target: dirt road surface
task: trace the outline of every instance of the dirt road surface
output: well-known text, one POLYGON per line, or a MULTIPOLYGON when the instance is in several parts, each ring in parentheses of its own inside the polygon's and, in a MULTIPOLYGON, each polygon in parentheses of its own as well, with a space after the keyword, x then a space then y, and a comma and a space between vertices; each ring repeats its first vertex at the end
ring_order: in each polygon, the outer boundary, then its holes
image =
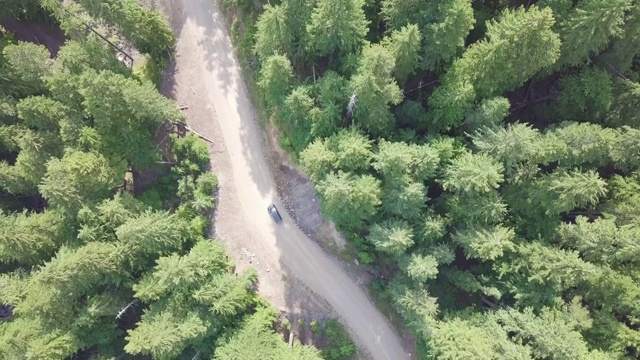
POLYGON ((263 131, 260 127, 229 38, 223 15, 216 0, 163 0, 162 6, 171 16, 172 26, 178 35, 177 58, 172 68, 175 83, 169 85, 171 94, 181 105, 188 106, 187 115, 190 126, 203 135, 212 139, 212 169, 220 178, 219 206, 215 221, 215 235, 232 248, 239 270, 251 266, 258 270, 260 277, 260 293, 282 309, 304 312, 307 307, 331 305, 358 345, 374 359, 403 360, 411 357, 402 347, 400 339, 355 281, 350 278, 335 259, 327 255, 295 225, 278 198, 264 143, 263 131), (267 206, 273 202, 280 210, 284 222, 276 225, 267 213, 267 206), (301 286, 300 282, 310 289, 305 296, 296 293, 301 286))

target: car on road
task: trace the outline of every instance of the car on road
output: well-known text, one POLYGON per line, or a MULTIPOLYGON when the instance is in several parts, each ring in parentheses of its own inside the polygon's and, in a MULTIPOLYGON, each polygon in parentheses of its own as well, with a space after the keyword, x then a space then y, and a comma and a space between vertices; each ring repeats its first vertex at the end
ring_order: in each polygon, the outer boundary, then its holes
POLYGON ((282 218, 279 212, 274 204, 270 204, 267 209, 269 213, 276 223, 278 223, 282 222, 282 218))

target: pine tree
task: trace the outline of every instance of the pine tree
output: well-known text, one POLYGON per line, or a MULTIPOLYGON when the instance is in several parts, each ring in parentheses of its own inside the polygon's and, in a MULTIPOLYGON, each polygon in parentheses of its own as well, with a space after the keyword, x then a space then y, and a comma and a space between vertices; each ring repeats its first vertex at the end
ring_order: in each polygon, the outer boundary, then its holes
POLYGON ((515 10, 506 10, 502 12, 499 21, 490 21, 487 25, 487 39, 476 43, 467 50, 458 64, 454 64, 450 71, 454 74, 468 74, 472 80, 474 87, 481 98, 512 90, 519 86, 540 70, 550 66, 559 58, 560 39, 551 29, 555 22, 550 9, 541 9, 533 6, 528 9, 522 7, 515 10))
POLYGON ((19 117, 27 127, 37 130, 54 132, 59 130, 60 123, 68 116, 68 109, 62 104, 50 98, 42 96, 35 96, 22 99, 17 103, 16 108, 19 117))
POLYGON ((578 4, 561 24, 562 47, 560 63, 568 66, 586 64, 591 54, 601 52, 607 45, 612 37, 617 37, 621 35, 625 12, 631 8, 631 0, 615 0, 611 1, 601 0, 587 0, 578 4))
POLYGON ((555 196, 556 200, 556 206, 559 212, 565 211, 586 206, 595 206, 606 193, 606 183, 596 172, 592 171, 583 172, 577 171, 559 171, 553 173, 545 179, 545 183, 555 196))
POLYGON ((302 151, 308 144, 311 140, 311 113, 314 107, 313 99, 311 98, 309 88, 305 86, 301 86, 294 89, 285 99, 282 108, 281 127, 288 136, 295 151, 302 151))
POLYGON ((65 240, 65 222, 61 213, 56 211, 47 211, 43 213, 29 214, 25 212, 17 214, 0 215, 0 262, 7 263, 15 262, 26 265, 42 264, 53 255, 58 245, 65 240))
POLYGON ((436 257, 432 255, 425 255, 413 253, 409 256, 406 256, 401 259, 399 265, 408 276, 415 281, 422 282, 435 278, 438 273, 438 261, 436 257))
POLYGON ((373 225, 367 238, 378 250, 393 256, 398 257, 402 255, 414 243, 413 232, 407 222, 401 221, 389 221, 379 224, 373 225))
POLYGON ((564 246, 578 250, 583 258, 587 261, 594 263, 604 264, 612 267, 638 266, 637 259, 640 252, 640 246, 637 245, 634 239, 640 233, 640 229, 634 225, 618 227, 615 222, 615 218, 602 218, 589 223, 586 217, 581 216, 576 218, 576 224, 563 224, 558 230, 558 239, 564 246))
POLYGON ((293 78, 292 67, 290 62, 285 55, 274 54, 267 58, 260 72, 260 78, 258 85, 264 92, 265 101, 272 108, 280 105, 288 93, 292 83, 293 78))
POLYGON ((632 171, 640 168, 640 137, 640 130, 628 126, 624 126, 619 129, 618 134, 612 147, 609 155, 615 167, 627 171, 632 171))
POLYGON ((88 36, 80 40, 67 40, 56 56, 56 64, 67 71, 73 74, 78 75, 87 70, 92 69, 97 71, 106 70, 126 76, 129 74, 129 69, 120 61, 116 57, 112 48, 101 39, 96 36, 88 36))
POLYGON ((401 279, 397 279, 390 284, 388 291, 393 305, 400 314, 407 325, 421 336, 425 338, 433 333, 433 329, 435 325, 435 318, 439 313, 437 299, 429 294, 423 285, 417 285, 409 286, 406 282, 401 279))
POLYGON ((427 130, 434 132, 445 132, 458 125, 463 119, 465 115, 472 107, 472 103, 476 96, 474 88, 471 82, 466 79, 458 78, 460 79, 453 80, 438 87, 428 98, 427 126, 427 130))
POLYGON ((21 316, 42 315, 47 322, 64 321, 71 321, 75 303, 85 296, 92 294, 101 286, 114 285, 122 281, 123 273, 120 267, 120 260, 116 247, 112 244, 93 242, 76 249, 61 247, 56 256, 31 277, 25 289, 24 299, 16 305, 15 312, 21 316))
POLYGON ((640 83, 622 79, 618 79, 614 84, 614 96, 613 103, 611 107, 611 111, 607 114, 606 119, 607 124, 614 126, 626 125, 637 128, 640 127, 640 97, 640 83))
POLYGON ((487 24, 487 39, 479 41, 468 48, 460 59, 456 60, 442 80, 442 85, 429 97, 430 115, 434 131, 444 131, 459 123, 470 106, 470 102, 476 97, 483 98, 498 95, 505 91, 513 90, 539 71, 552 65, 559 58, 560 40, 552 30, 554 19, 549 8, 541 10, 534 6, 528 9, 522 7, 513 11, 508 9, 501 14, 500 21, 493 20, 487 24))
POLYGON ((89 14, 119 28, 125 37, 131 41, 138 51, 148 54, 156 58, 163 58, 168 56, 175 43, 175 38, 166 21, 160 13, 144 7, 140 5, 134 0, 111 0, 107 2, 96 0, 83 0, 79 2, 89 14))
POLYGON ((481 152, 489 155, 499 161, 503 164, 507 173, 511 173, 515 171, 517 166, 524 163, 531 162, 536 163, 542 160, 539 154, 543 148, 541 145, 541 136, 538 131, 527 124, 516 123, 507 125, 506 127, 492 128, 485 127, 476 132, 472 138, 474 146, 481 152))
POLYGON ((336 223, 336 225, 346 229, 357 229, 362 227, 364 223, 377 213, 381 200, 381 189, 379 180, 369 175, 360 176, 356 176, 339 171, 340 172, 330 174, 323 180, 317 184, 317 188, 322 200, 322 208, 325 215, 336 223))
POLYGON ((410 24, 415 24, 419 26, 424 22, 429 20, 431 16, 428 11, 431 7, 428 0, 381 0, 381 9, 380 11, 389 29, 398 30, 410 24))
POLYGON ((344 55, 359 50, 364 41, 365 35, 367 34, 369 22, 366 18, 363 9, 365 4, 364 0, 318 0, 312 13, 310 21, 307 25, 307 29, 310 51, 320 56, 330 56, 337 53, 344 55))
POLYGON ((195 312, 185 311, 181 309, 174 310, 156 311, 151 310, 146 312, 142 317, 136 328, 129 332, 127 336, 127 343, 124 348, 127 353, 132 355, 143 354, 152 355, 154 359, 165 360, 174 359, 179 356, 189 343, 197 340, 205 335, 208 329, 207 322, 203 319, 195 312))
POLYGON ((543 311, 540 316, 535 316, 531 308, 526 308, 522 313, 515 310, 500 310, 492 314, 507 332, 515 335, 514 341, 518 342, 531 344, 532 355, 536 358, 545 358, 552 357, 555 359, 587 359, 589 352, 586 344, 582 339, 580 333, 564 322, 561 315, 549 310, 543 311))
POLYGON ((285 23, 288 29, 287 33, 290 35, 291 43, 289 50, 289 54, 295 62, 306 59, 308 55, 307 52, 307 45, 309 42, 306 26, 310 21, 312 12, 315 7, 317 0, 286 0, 282 2, 285 13, 285 23))
POLYGON ((633 66, 633 60, 638 54, 640 46, 640 11, 637 6, 637 2, 632 1, 630 9, 625 13, 624 22, 621 26, 622 31, 622 35, 612 37, 607 48, 593 61, 601 66, 617 71, 623 74, 628 74, 631 70, 633 66))
POLYGON ((433 19, 431 23, 423 25, 424 42, 423 49, 423 59, 422 64, 424 68, 432 70, 448 64, 458 55, 461 53, 465 45, 465 40, 475 24, 474 12, 472 6, 472 2, 468 0, 448 0, 444 1, 430 1, 433 14, 433 19))
POLYGON ((317 139, 306 147, 300 154, 300 165, 303 170, 313 181, 317 183, 324 179, 325 176, 332 172, 335 168, 337 154, 329 148, 327 140, 319 140, 317 139))
POLYGON ((609 110, 613 101, 613 82, 610 75, 606 71, 596 68, 590 68, 582 71, 579 75, 567 77, 561 81, 562 93, 561 93, 558 106, 560 115, 563 119, 580 120, 594 122, 601 122, 605 115, 609 110))
POLYGON ((436 150, 427 145, 408 144, 404 142, 393 142, 381 140, 378 145, 378 150, 374 157, 373 167, 387 179, 391 180, 396 179, 402 179, 407 175, 416 180, 421 181, 427 180, 435 176, 439 166, 440 159, 436 150))
POLYGON ((563 151, 557 153, 557 159, 560 165, 567 168, 571 168, 581 166, 602 166, 610 161, 609 154, 610 150, 614 145, 618 135, 615 130, 588 123, 562 122, 558 128, 550 130, 547 136, 560 141, 563 145, 563 151))
POLYGON ((272 6, 271 4, 266 4, 256 23, 256 27, 254 51, 259 58, 264 61, 271 56, 277 54, 287 54, 291 48, 292 37, 287 24, 287 3, 283 3, 285 4, 272 6))
POLYGON ((13 166, 0 162, 0 178, 2 178, 2 185, 6 190, 15 195, 24 194, 35 194, 37 191, 37 186, 43 179, 47 171, 47 161, 61 155, 60 140, 55 133, 38 132, 30 130, 20 130, 15 133, 15 141, 19 150, 15 163, 13 166))
POLYGON ((357 101, 353 115, 356 124, 360 125, 370 134, 374 136, 382 136, 390 130, 394 121, 393 116, 389 111, 389 106, 399 104, 402 99, 402 92, 391 76, 395 65, 395 60, 392 54, 387 49, 380 45, 370 45, 363 50, 357 73, 350 80, 349 89, 355 96, 357 101))
POLYGON ((175 293, 188 293, 207 283, 213 276, 228 272, 231 264, 225 258, 224 249, 219 243, 212 241, 199 241, 190 251, 187 255, 181 256, 175 254, 158 259, 157 263, 153 271, 144 276, 133 288, 136 298, 149 303, 160 300, 162 297, 169 296, 175 293))
POLYGON ((385 180, 383 184, 383 196, 381 209, 388 215, 409 220, 415 219, 421 216, 424 207, 428 199, 426 194, 428 189, 421 183, 413 180, 407 176, 401 178, 385 180))
POLYGON ((337 73, 329 69, 317 82, 314 89, 316 94, 316 99, 319 105, 319 110, 311 114, 311 133, 314 138, 319 138, 328 137, 334 134, 338 131, 349 96, 348 92, 347 81, 337 73))
POLYGON ((53 72, 53 62, 50 58, 50 52, 43 46, 25 42, 20 42, 16 44, 10 44, 4 47, 3 52, 3 58, 8 64, 12 91, 12 95, 19 97, 23 97, 31 95, 38 95, 46 93, 45 78, 53 72))
POLYGON ((336 157, 335 162, 335 168, 351 173, 358 173, 368 170, 373 157, 372 146, 372 142, 363 134, 353 127, 351 130, 342 130, 336 135, 329 139, 329 145, 336 157))
POLYGON ((395 68, 394 73, 399 85, 404 84, 407 80, 415 71, 418 67, 420 63, 421 33, 417 25, 411 24, 394 31, 383 42, 384 46, 391 52, 395 59, 395 68))
POLYGON ((503 180, 503 175, 504 167, 492 158, 484 154, 479 154, 465 153, 452 161, 445 171, 445 175, 442 184, 445 189, 456 192, 464 192, 487 193, 499 187, 503 180))
POLYGON ((225 336, 220 346, 216 348, 214 360, 229 360, 254 357, 257 354, 264 358, 274 358, 286 360, 317 360, 321 359, 319 352, 310 346, 304 346, 295 341, 292 349, 288 349, 285 344, 275 332, 271 329, 272 325, 276 320, 276 313, 273 309, 261 306, 257 309, 256 313, 249 316, 232 332, 227 336, 225 336))
POLYGON ((472 109, 467 112, 462 127, 469 132, 476 131, 485 128, 494 129, 492 128, 500 127, 504 119, 509 115, 510 105, 509 100, 503 97, 493 97, 495 98, 484 99, 472 109))
POLYGON ((116 229, 116 233, 119 243, 119 250, 123 257, 130 265, 134 269, 143 268, 153 262, 153 259, 179 249, 182 244, 187 240, 188 234, 186 221, 180 218, 175 214, 170 214, 166 212, 155 212, 147 211, 134 218, 131 218, 116 229))
POLYGON ((53 159, 48 162, 46 174, 38 188, 44 197, 48 200, 50 205, 64 209, 72 214, 78 211, 84 203, 89 202, 101 201, 111 193, 114 187, 124 180, 124 164, 120 163, 113 166, 101 155, 77 151, 69 151, 60 159, 53 159))
POLYGON ((480 359, 494 359, 502 355, 511 359, 527 359, 531 358, 527 347, 522 346, 515 346, 508 341, 506 332, 495 326, 490 326, 488 323, 483 326, 458 317, 454 317, 438 323, 428 338, 429 347, 433 349, 431 353, 433 358, 447 360, 480 359))
POLYGON ((492 225, 501 223, 507 213, 507 205, 503 200, 497 190, 482 194, 464 194, 460 193, 456 194, 452 194, 444 198, 446 205, 447 211, 452 223, 460 226, 464 226, 477 224, 492 225))
POLYGON ((480 227, 474 227, 458 231, 452 236, 453 240, 462 246, 465 252, 466 258, 478 258, 485 261, 494 260, 502 256, 506 251, 510 251, 515 248, 513 243, 515 236, 515 232, 511 229, 499 225, 495 226, 482 228, 480 227))

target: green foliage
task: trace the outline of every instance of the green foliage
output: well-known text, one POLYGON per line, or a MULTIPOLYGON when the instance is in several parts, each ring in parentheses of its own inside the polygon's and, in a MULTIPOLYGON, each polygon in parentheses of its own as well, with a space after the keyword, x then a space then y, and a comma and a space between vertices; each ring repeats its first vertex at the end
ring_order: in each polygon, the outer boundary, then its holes
POLYGON ((640 182, 636 173, 640 166, 639 94, 637 58, 640 41, 640 13, 632 0, 544 0, 524 6, 499 0, 473 4, 467 0, 383 0, 361 11, 364 2, 313 1, 285 0, 265 14, 265 33, 256 35, 266 52, 286 54, 293 66, 282 55, 279 75, 266 74, 264 59, 261 80, 276 123, 282 128, 298 123, 299 133, 284 132, 302 167, 316 185, 324 213, 352 240, 359 260, 393 277, 392 282, 381 281, 387 296, 416 337, 421 357, 439 359, 613 359, 637 357, 640 342, 637 327, 640 322, 637 249, 640 182), (275 84, 271 91, 263 84, 275 84))
POLYGON ((164 212, 155 212, 147 211, 134 218, 132 218, 125 222, 116 229, 115 233, 120 244, 120 251, 123 257, 127 261, 135 268, 147 263, 150 259, 178 250, 187 238, 187 225, 185 220, 181 219, 175 214, 171 214, 164 212))
POLYGON ((135 330, 130 332, 127 338, 127 344, 125 347, 125 351, 131 354, 137 354, 141 353, 150 355, 157 359, 172 359, 178 356, 182 351, 186 342, 204 335, 207 329, 203 320, 193 313, 175 315, 168 312, 163 312, 158 314, 147 313, 143 316, 142 320, 135 330))
POLYGON ((12 143, 15 142, 19 151, 14 165, 10 166, 5 162, 0 162, 0 176, 4 188, 9 192, 15 195, 22 194, 33 194, 37 193, 37 187, 47 172, 47 161, 61 154, 59 139, 52 133, 45 133, 28 130, 22 131, 15 129, 11 130, 17 130, 13 135, 12 143))
POLYGON ((570 66, 583 64, 587 62, 591 53, 598 53, 606 47, 612 37, 621 36, 625 12, 631 8, 631 0, 615 0, 611 1, 599 0, 586 0, 575 7, 560 24, 562 44, 560 63, 570 66))
POLYGON ((100 201, 107 197, 117 185, 123 183, 125 169, 123 163, 111 165, 106 158, 99 154, 76 151, 66 153, 61 159, 54 158, 47 163, 47 171, 38 189, 48 201, 51 206, 61 208, 72 214, 78 211, 84 203, 100 201))
POLYGON ((420 25, 422 20, 425 16, 423 12, 428 5, 428 1, 422 0, 411 0, 407 1, 399 0, 383 0, 381 3, 381 9, 380 11, 386 23, 390 29, 398 30, 409 24, 416 24, 420 25))
POLYGON ((613 97, 613 83, 611 77, 605 70, 597 69, 587 69, 577 76, 566 77, 561 83, 562 89, 559 104, 559 110, 561 117, 565 119, 588 120, 591 122, 599 122, 604 116, 612 105, 613 97))
POLYGON ((287 21, 287 4, 273 6, 267 3, 264 8, 264 12, 260 15, 256 24, 257 30, 255 36, 256 39, 254 47, 254 51, 261 60, 265 60, 275 54, 286 54, 291 47, 292 36, 289 32, 287 21))
POLYGON ((420 64, 420 55, 421 33, 417 25, 411 24, 392 32, 390 36, 384 40, 384 44, 389 50, 395 58, 395 76, 399 84, 404 84, 411 74, 413 74, 420 64))
POLYGON ((315 138, 329 137, 338 131, 340 122, 342 118, 343 109, 346 108, 348 98, 347 89, 347 81, 337 73, 329 70, 323 76, 314 87, 316 94, 316 99, 319 104, 319 109, 311 113, 311 135, 315 138))
POLYGON ((349 337, 348 333, 344 329, 336 320, 330 319, 325 324, 325 329, 324 329, 326 337, 327 345, 322 351, 322 358, 328 360, 341 360, 348 359, 355 355, 356 351, 356 347, 349 337))
POLYGON ((8 94, 19 97, 42 94, 46 92, 45 81, 45 77, 51 74, 53 69, 53 62, 48 51, 44 46, 23 42, 19 42, 16 44, 9 44, 4 47, 2 56, 6 62, 7 70, 6 80, 11 84, 8 88, 8 94))
POLYGON ((88 69, 93 69, 97 71, 104 70, 109 70, 127 76, 129 71, 124 64, 117 59, 114 55, 114 50, 101 39, 96 36, 87 36, 83 41, 75 40, 67 40, 56 56, 56 62, 60 64, 66 70, 74 74, 79 74, 88 69))
POLYGON ((399 104, 402 99, 402 92, 392 77, 392 73, 395 66, 395 60, 391 52, 381 45, 372 45, 364 48, 357 74, 350 79, 349 88, 357 100, 353 113, 353 117, 357 124, 362 126, 368 133, 374 136, 382 136, 390 130, 394 121, 393 116, 389 111, 389 106, 399 104))
POLYGON ((435 278, 438 273, 438 261, 434 255, 411 254, 410 256, 403 258, 399 264, 405 273, 412 279, 419 282, 423 282, 435 278))
POLYGON ((501 162, 504 166, 507 173, 512 173, 521 164, 537 160, 541 158, 540 154, 542 151, 541 136, 537 130, 526 124, 517 123, 495 129, 485 127, 475 133, 472 138, 474 146, 481 152, 489 155, 501 162))
POLYGON ((590 222, 584 217, 578 217, 575 224, 563 224, 558 230, 558 236, 559 240, 563 245, 577 250, 581 253, 585 260, 595 263, 604 264, 616 268, 624 267, 624 264, 635 264, 637 259, 638 246, 633 239, 637 236, 639 230, 636 224, 621 227, 617 227, 615 218, 605 218, 590 222))
POLYGON ((598 174, 593 171, 583 172, 575 171, 569 172, 556 172, 545 179, 549 188, 556 196, 557 206, 560 211, 564 211, 589 205, 594 205, 598 203, 599 199, 606 194, 606 182, 600 178, 598 174))
POLYGON ((486 261, 495 259, 503 255, 505 251, 509 251, 514 249, 513 241, 515 236, 514 230, 500 226, 485 228, 471 228, 456 232, 453 236, 453 240, 461 245, 464 249, 467 258, 479 258, 486 261))
POLYGON ((331 149, 336 156, 335 163, 335 167, 346 172, 356 173, 368 170, 373 156, 371 141, 363 134, 354 128, 347 130, 343 130, 334 136, 329 140, 331 149))
POLYGON ((464 192, 487 193, 499 187, 503 180, 503 166, 487 155, 479 154, 466 153, 461 156, 455 158, 445 171, 443 183, 443 188, 456 192, 464 192))
POLYGON ((559 127, 554 129, 547 133, 547 137, 560 141, 561 146, 556 154, 560 164, 568 168, 584 165, 603 165, 608 162, 610 150, 614 145, 618 135, 613 129, 605 128, 595 124, 585 123, 563 122, 559 127))
POLYGON ((134 75, 144 82, 149 82, 153 84, 160 91, 162 84, 162 73, 168 64, 162 60, 157 60, 153 58, 149 57, 144 57, 141 62, 134 67, 133 72, 134 75))
POLYGON ((157 59, 164 59, 168 58, 175 44, 175 38, 164 17, 159 12, 140 6, 136 0, 111 0, 106 2, 97 0, 83 0, 79 2, 89 14, 119 28, 124 36, 131 41, 138 51, 148 54, 157 59))
POLYGON ((558 59, 560 51, 560 39, 551 29, 555 22, 550 9, 541 9, 533 6, 528 9, 521 7, 515 10, 506 10, 502 12, 499 21, 490 21, 487 25, 487 40, 483 40, 475 44, 468 49, 460 60, 455 62, 450 72, 457 75, 469 76, 479 97, 486 97, 515 89, 540 70, 550 66, 558 59))
POLYGON ((261 78, 257 85, 262 89, 266 103, 269 107, 273 108, 280 105, 284 100, 292 84, 293 77, 291 64, 288 58, 284 55, 274 54, 267 58, 261 70, 261 78))
POLYGON ((29 214, 25 212, 18 214, 4 214, 0 215, 0 262, 5 263, 15 262, 27 265, 32 265, 41 264, 52 256, 57 246, 65 240, 65 223, 63 218, 59 212, 53 211, 45 211, 47 212, 36 214, 29 214))
POLYGON ((303 170, 310 178, 316 182, 323 180, 334 168, 337 157, 337 154, 329 148, 328 142, 325 140, 314 140, 305 150, 300 153, 300 163, 303 170))
POLYGON ((419 181, 430 179, 435 175, 439 167, 439 158, 437 153, 434 149, 427 145, 408 144, 403 142, 391 142, 382 140, 378 145, 378 151, 374 157, 373 167, 387 179, 399 179, 408 176, 419 181))
POLYGON ((363 9, 365 0, 318 0, 311 14, 310 20, 306 26, 308 37, 310 51, 320 56, 329 56, 337 53, 344 54, 358 50, 363 43, 369 22, 366 18, 363 9))
POLYGON ((606 119, 607 123, 614 126, 627 125, 637 128, 640 126, 640 116, 638 110, 640 107, 640 85, 639 83, 626 80, 617 80, 614 84, 614 98, 611 110, 607 115, 606 119))
POLYGON ((462 80, 460 81, 453 81, 450 83, 445 83, 434 91, 428 99, 428 103, 429 109, 427 113, 428 124, 427 129, 433 132, 445 132, 458 125, 462 120, 464 116, 471 108, 471 103, 475 97, 475 92, 473 86, 469 81, 462 80))
POLYGON ((173 170, 181 176, 197 175, 204 171, 210 160, 209 153, 206 143, 202 142, 196 135, 189 133, 183 137, 178 137, 172 134, 172 148, 175 155, 179 160, 179 165, 173 170))
POLYGON ((478 130, 486 127, 491 128, 500 127, 504 119, 508 116, 509 112, 510 104, 509 100, 503 97, 493 97, 495 98, 484 99, 474 108, 467 112, 465 119, 462 125, 468 131, 478 130))
POLYGON ((216 349, 214 359, 219 360, 230 360, 242 358, 253 358, 259 353, 261 357, 286 360, 291 359, 310 360, 321 359, 319 352, 311 347, 302 345, 296 340, 292 349, 288 349, 286 344, 283 342, 278 334, 274 333, 271 327, 276 318, 276 313, 273 308, 260 306, 257 310, 256 313, 246 318, 233 333, 229 333, 228 335, 216 349))
POLYGON ((313 100, 310 95, 308 87, 297 87, 285 98, 282 108, 282 115, 279 119, 281 123, 280 126, 291 141, 292 146, 296 152, 302 151, 310 142, 311 128, 312 125, 310 121, 311 117, 311 113, 314 108, 313 100))
POLYGON ((432 70, 443 65, 447 65, 461 52, 465 45, 465 40, 470 31, 474 28, 475 20, 471 1, 467 0, 449 0, 439 2, 429 1, 429 11, 432 18, 429 24, 423 25, 424 38, 423 53, 424 53, 422 63, 424 68, 432 70))
POLYGON ((359 229, 377 213, 381 200, 381 190, 379 181, 370 175, 356 176, 340 171, 339 172, 330 174, 323 180, 317 184, 318 192, 322 200, 322 208, 325 215, 331 219, 339 226, 352 229, 359 229))
POLYGON ((425 186, 420 182, 414 181, 407 177, 395 180, 389 180, 385 182, 383 189, 382 210, 389 215, 410 220, 419 217, 428 199, 426 194, 427 190, 425 186))
POLYGON ((406 222, 402 221, 389 221, 387 222, 373 225, 368 236, 368 240, 380 251, 399 258, 414 242, 412 230, 406 222))

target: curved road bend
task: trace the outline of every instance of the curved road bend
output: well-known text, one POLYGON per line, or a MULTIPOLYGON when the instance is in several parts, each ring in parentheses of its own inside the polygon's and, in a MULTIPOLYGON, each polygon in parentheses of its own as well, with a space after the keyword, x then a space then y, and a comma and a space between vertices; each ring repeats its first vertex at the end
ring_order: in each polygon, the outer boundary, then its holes
POLYGON ((296 226, 285 211, 281 211, 283 223, 278 225, 273 222, 266 210, 269 203, 273 202, 280 210, 284 208, 277 195, 275 184, 264 155, 262 132, 255 119, 255 112, 242 78, 240 67, 233 53, 229 36, 216 0, 176 0, 183 8, 185 19, 181 35, 196 44, 194 53, 187 55, 197 58, 200 68, 195 70, 198 75, 193 81, 205 82, 208 98, 215 111, 229 155, 232 160, 233 178, 243 212, 240 216, 260 234, 260 241, 264 242, 280 262, 317 294, 323 297, 341 317, 358 344, 363 347, 375 359, 403 360, 410 357, 403 349, 399 338, 390 325, 354 281, 350 279, 335 260, 327 255, 296 226))

